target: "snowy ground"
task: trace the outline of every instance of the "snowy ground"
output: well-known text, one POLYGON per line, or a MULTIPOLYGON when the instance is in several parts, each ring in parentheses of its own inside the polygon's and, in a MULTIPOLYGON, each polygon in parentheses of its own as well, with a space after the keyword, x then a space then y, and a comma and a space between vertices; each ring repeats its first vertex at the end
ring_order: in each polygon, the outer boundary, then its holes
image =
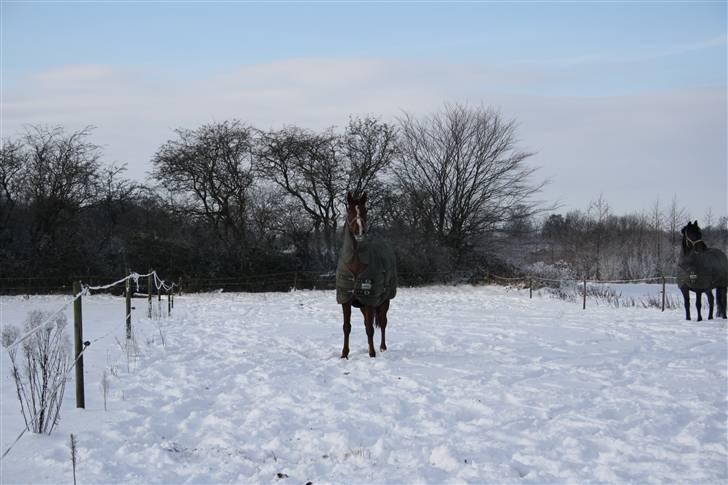
MULTIPOLYGON (((253 294, 187 295, 177 298, 172 318, 146 320, 144 300, 135 300, 134 318, 138 357, 124 354, 123 299, 101 295, 84 298, 85 339, 93 340, 113 330, 113 334, 93 344, 86 354, 86 410, 76 410, 73 383, 69 381, 60 427, 52 437, 26 434, 1 463, 0 483, 72 483, 68 434, 76 434, 79 448, 78 483, 209 483, 213 482, 340 483, 513 483, 655 482, 724 483, 728 480, 727 320, 685 322, 683 310, 616 308, 591 303, 585 312, 578 304, 507 288, 462 286, 401 289, 391 308, 387 351, 370 360, 366 352, 366 339, 359 314, 353 321, 351 360, 339 360, 342 342, 341 316, 332 291, 253 294), (104 412, 100 381, 105 368, 112 376, 109 409, 104 412)), ((1 351, 1 444, 4 452, 23 427, 8 366, 9 358, 1 351)), ((19 323, 31 308, 55 309, 67 299, 55 297, 0 297, 1 324, 19 323)))

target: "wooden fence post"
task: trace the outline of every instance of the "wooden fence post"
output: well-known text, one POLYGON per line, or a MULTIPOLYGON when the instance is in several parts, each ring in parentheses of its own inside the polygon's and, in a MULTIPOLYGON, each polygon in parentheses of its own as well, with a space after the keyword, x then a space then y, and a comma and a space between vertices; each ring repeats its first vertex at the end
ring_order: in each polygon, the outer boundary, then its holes
POLYGON ((533 296, 533 291, 532 278, 529 278, 529 296, 532 300, 533 296))
POLYGON ((294 274, 293 290, 296 291, 297 289, 297 285, 298 271, 295 271, 294 274))
MULTIPOLYGON (((85 408, 84 372, 83 359, 82 353, 84 349, 83 341, 82 318, 82 306, 81 295, 74 300, 74 343, 76 363, 75 371, 76 379, 76 404, 77 408, 85 408)), ((79 281, 73 281, 73 292, 75 298, 81 291, 81 286, 79 281)))
POLYGON ((170 290, 166 290, 167 294, 168 312, 168 318, 171 314, 171 298, 170 294, 171 292, 171 288, 170 290))
POLYGON ((131 288, 130 279, 128 278, 126 279, 125 290, 126 299, 125 303, 126 315, 125 319, 126 323, 126 339, 132 339, 131 324, 131 288))
POLYGON ((171 307, 173 310, 174 306, 175 286, 175 285, 176 284, 172 284, 171 295, 171 307))
POLYGON ((151 274, 153 270, 150 269, 149 273, 150 273, 147 278, 148 300, 148 318, 152 319, 152 274, 151 274))
POLYGON ((583 284, 583 308, 585 311, 586 307, 586 303, 587 287, 587 281, 585 276, 583 284))
POLYGON ((662 276, 662 309, 663 313, 665 311, 666 301, 666 281, 664 276, 662 276))
POLYGON ((162 319, 161 318, 161 289, 162 283, 160 279, 160 284, 157 288, 157 298, 158 306, 157 304, 158 310, 158 318, 162 319))

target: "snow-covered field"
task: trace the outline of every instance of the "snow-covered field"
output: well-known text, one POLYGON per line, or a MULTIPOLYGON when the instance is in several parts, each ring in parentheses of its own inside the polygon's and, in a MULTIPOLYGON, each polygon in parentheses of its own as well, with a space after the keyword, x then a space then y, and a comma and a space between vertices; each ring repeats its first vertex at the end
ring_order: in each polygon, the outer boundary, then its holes
MULTIPOLYGON (((0 483, 68 483, 73 481, 68 439, 72 432, 79 441, 78 483, 430 483, 535 483, 634 482, 725 483, 728 479, 728 351, 726 319, 685 322, 682 308, 666 311, 589 304, 586 312, 577 304, 507 288, 461 286, 402 289, 392 304, 387 335, 388 351, 370 360, 360 316, 354 318, 349 361, 339 359, 343 339, 341 313, 332 291, 301 291, 288 293, 183 295, 177 298, 171 319, 147 320, 144 300, 135 300, 134 321, 137 356, 124 354, 124 299, 101 295, 84 298, 85 339, 92 340, 114 331, 86 351, 86 410, 75 410, 74 383, 69 381, 59 428, 51 437, 26 434, 1 463, 0 483), (105 369, 111 377, 108 411, 104 411, 100 380, 105 369)), ((6 354, 2 349, 1 398, 2 451, 9 446, 23 427, 6 354)), ((21 323, 30 309, 57 309, 68 297, 0 297, 1 324, 21 323)))

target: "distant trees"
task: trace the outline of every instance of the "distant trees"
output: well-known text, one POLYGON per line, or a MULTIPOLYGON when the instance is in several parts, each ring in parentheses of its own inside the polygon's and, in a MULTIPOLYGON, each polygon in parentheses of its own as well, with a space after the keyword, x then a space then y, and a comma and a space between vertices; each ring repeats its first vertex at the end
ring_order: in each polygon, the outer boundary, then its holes
POLYGON ((88 140, 93 128, 89 127, 69 133, 60 127, 30 126, 18 140, 7 140, 3 141, 0 175, 2 186, 2 214, 3 226, 12 225, 12 241, 6 240, 7 244, 14 246, 16 252, 12 261, 19 266, 34 269, 65 266, 64 253, 81 251, 80 235, 70 227, 77 219, 81 210, 93 202, 100 155, 100 148, 88 140))
MULTIPOLYGON (((543 262, 575 275, 606 279, 632 279, 672 272, 681 228, 688 215, 675 201, 665 210, 657 203, 646 213, 615 215, 602 195, 584 210, 538 217, 547 207, 533 200, 543 184, 533 179, 534 167, 528 165, 530 154, 519 148, 515 124, 489 108, 449 105, 427 116, 405 115, 394 124, 373 117, 353 117, 342 129, 308 130, 293 125, 264 132, 237 120, 210 123, 191 129, 180 129, 152 156, 152 186, 129 181, 123 164, 102 165, 102 150, 91 141, 91 127, 71 132, 59 127, 31 126, 17 138, 3 140, 0 155, 0 288, 7 276, 44 276, 68 283, 69 276, 117 275, 129 269, 144 271, 152 267, 172 277, 245 278, 296 271, 311 275, 328 274, 334 266, 340 243, 344 197, 347 191, 370 194, 370 226, 395 242, 402 282, 443 281, 455 272, 476 282, 486 271, 507 276, 532 263, 543 262)), ((708 243, 728 250, 728 220, 702 222, 708 243)), ((294 283, 285 275, 276 289, 294 283)))
MULTIPOLYGON (((601 196, 590 204, 587 212, 571 211, 564 216, 560 214, 552 214, 541 223, 541 249, 527 256, 532 261, 542 261, 552 264, 562 262, 574 270, 579 276, 597 279, 635 279, 675 274, 676 255, 680 249, 680 228, 688 222, 687 211, 674 200, 665 212, 657 201, 649 210, 639 213, 619 215, 611 214, 605 198, 601 196)), ((702 223, 704 237, 710 246, 728 250, 728 218, 715 224, 702 223)))

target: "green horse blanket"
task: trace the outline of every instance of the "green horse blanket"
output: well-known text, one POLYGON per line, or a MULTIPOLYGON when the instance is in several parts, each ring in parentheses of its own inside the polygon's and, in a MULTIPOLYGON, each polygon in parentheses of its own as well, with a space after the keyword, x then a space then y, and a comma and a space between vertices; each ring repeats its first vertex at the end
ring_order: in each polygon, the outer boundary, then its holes
POLYGON ((355 306, 372 306, 377 307, 387 300, 395 297, 397 285, 396 261, 394 252, 390 244, 378 235, 373 233, 368 234, 362 241, 355 243, 350 232, 344 227, 344 243, 338 261, 336 275, 336 287, 337 303, 341 304, 351 302, 355 306), (359 261, 367 266, 363 272, 356 276, 346 266, 353 261, 355 256, 358 256, 359 261))

